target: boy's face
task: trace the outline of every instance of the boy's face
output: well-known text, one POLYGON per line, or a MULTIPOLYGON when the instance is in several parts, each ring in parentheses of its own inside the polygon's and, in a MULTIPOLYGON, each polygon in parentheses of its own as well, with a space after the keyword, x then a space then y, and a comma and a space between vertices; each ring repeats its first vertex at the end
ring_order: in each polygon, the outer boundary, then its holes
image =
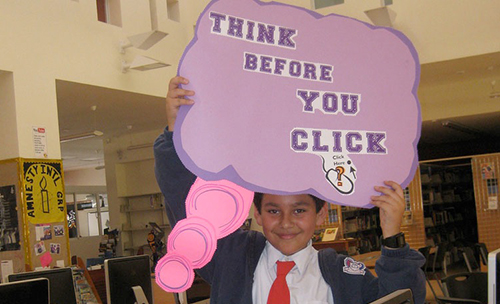
POLYGON ((326 205, 316 214, 316 205, 312 197, 306 194, 296 195, 278 195, 264 194, 262 200, 261 214, 255 209, 254 216, 258 224, 263 227, 263 231, 268 241, 277 249, 285 255, 291 255, 306 247, 307 243, 312 237, 316 226, 321 224, 324 220, 327 212, 326 205))

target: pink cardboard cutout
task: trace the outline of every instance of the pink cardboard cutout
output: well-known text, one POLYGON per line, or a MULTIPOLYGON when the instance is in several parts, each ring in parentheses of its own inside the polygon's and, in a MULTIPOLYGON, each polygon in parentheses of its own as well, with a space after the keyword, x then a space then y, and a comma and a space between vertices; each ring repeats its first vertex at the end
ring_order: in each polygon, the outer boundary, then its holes
POLYGON ((48 252, 47 252, 41 256, 40 257, 41 265, 42 267, 46 267, 50 266, 51 263, 53 259, 50 253, 48 252))
POLYGON ((211 259, 216 249, 216 240, 217 240, 214 226, 208 221, 202 218, 196 217, 189 217, 180 221, 179 221, 169 235, 167 245, 167 252, 175 252, 186 257, 190 261, 193 268, 200 268, 206 265, 211 259))
POLYGON ((417 151, 421 120, 417 92, 420 71, 417 53, 409 40, 397 30, 378 27, 353 19, 337 15, 323 16, 305 9, 273 2, 267 3, 255 0, 213 0, 206 8, 198 20, 195 37, 186 49, 179 66, 179 74, 191 80, 185 88, 196 91, 195 105, 181 107, 175 126, 174 141, 179 156, 188 169, 205 180, 228 180, 252 191, 279 194, 309 193, 338 204, 367 207, 370 195, 377 195, 372 186, 382 184, 384 180, 393 180, 406 187, 412 179, 418 164, 417 151))
POLYGON ((198 178, 192 186, 186 200, 186 213, 188 217, 195 216, 202 217, 207 220, 215 227, 217 239, 225 237, 240 227, 246 219, 252 203, 254 193, 225 180, 210 182, 204 181, 198 178))
POLYGON ((230 234, 240 227, 246 219, 253 200, 254 193, 227 180, 215 181, 207 181, 197 178, 195 182, 190 189, 186 201, 186 218, 178 222, 168 236, 167 247, 168 254, 161 258, 155 269, 156 281, 161 288, 169 292, 182 292, 191 287, 194 279, 194 269, 202 268, 213 258, 217 245, 217 240, 230 234))
POLYGON ((158 286, 168 292, 182 292, 190 288, 194 280, 195 275, 191 263, 185 256, 177 254, 176 252, 169 252, 159 260, 155 270, 155 280, 158 286))

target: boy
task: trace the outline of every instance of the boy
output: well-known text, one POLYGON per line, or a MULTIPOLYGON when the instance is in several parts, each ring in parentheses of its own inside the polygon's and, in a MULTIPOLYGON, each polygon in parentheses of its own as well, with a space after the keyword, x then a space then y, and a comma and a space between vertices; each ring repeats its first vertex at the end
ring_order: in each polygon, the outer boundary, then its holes
MULTIPOLYGON (((383 243, 382 254, 376 265, 377 279, 363 265, 349 257, 338 255, 333 249, 317 251, 312 247, 311 240, 315 227, 323 222, 327 214, 326 203, 308 194, 292 195, 276 195, 256 193, 254 215, 258 224, 262 226, 264 234, 253 231, 238 231, 218 241, 217 249, 211 262, 197 271, 211 286, 211 303, 267 303, 271 288, 277 276, 276 261, 294 261, 286 277, 291 300, 277 302, 298 304, 309 303, 368 303, 397 289, 412 288, 416 303, 423 303, 425 298, 425 282, 424 275, 420 268, 425 262, 423 256, 408 247, 399 231, 405 206, 401 187, 396 182, 385 182, 385 187, 378 186, 374 188, 382 195, 371 197, 371 203, 380 208, 380 222, 383 234, 383 243)), ((184 202, 190 188, 196 177, 183 166, 175 151, 172 140, 172 134, 178 110, 181 105, 191 105, 195 102, 189 99, 195 92, 180 88, 179 85, 188 83, 187 79, 177 76, 170 81, 166 102, 168 127, 155 143, 155 167, 158 183, 166 199, 167 214, 172 225, 186 217, 184 202)))

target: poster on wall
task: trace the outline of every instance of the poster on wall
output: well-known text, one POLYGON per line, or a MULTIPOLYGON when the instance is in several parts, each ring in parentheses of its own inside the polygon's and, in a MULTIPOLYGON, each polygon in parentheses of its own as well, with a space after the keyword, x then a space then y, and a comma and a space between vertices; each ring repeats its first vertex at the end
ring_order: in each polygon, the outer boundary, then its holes
POLYGON ((2 240, 0 243, 0 251, 9 251, 20 250, 20 239, 18 222, 17 205, 15 186, 13 185, 0 187, 0 235, 2 236, 2 240))
POLYGON ((67 205, 67 214, 68 230, 69 238, 74 238, 78 236, 77 231, 76 213, 74 204, 69 204, 71 205, 67 205))
POLYGON ((31 224, 45 224, 57 222, 64 222, 66 217, 65 203, 64 198, 64 188, 60 161, 27 161, 22 163, 23 173, 23 186, 24 201, 26 217, 31 224))
POLYGON ((46 129, 43 127, 32 126, 32 130, 33 138, 34 154, 36 158, 47 158, 48 156, 47 148, 46 129))
POLYGON ((279 3, 254 0, 217 0, 210 2, 198 19, 195 36, 186 49, 181 59, 178 74, 191 80, 184 88, 196 91, 194 106, 181 106, 176 122, 174 143, 179 156, 186 167, 197 176, 208 181, 229 180, 251 191, 278 194, 308 193, 334 203, 359 207, 369 207, 370 196, 379 194, 372 188, 386 180, 393 180, 405 187, 413 178, 418 164, 417 145, 420 135, 421 118, 417 92, 420 69, 417 53, 409 39, 397 30, 375 26, 345 16, 333 15, 323 16, 314 11, 279 3))
POLYGON ((496 178, 495 175, 494 165, 491 163, 482 163, 481 166, 481 175, 483 180, 493 179, 496 178))
POLYGON ((35 226, 36 238, 37 241, 44 240, 48 240, 52 239, 52 230, 51 225, 43 224, 39 224, 35 226))

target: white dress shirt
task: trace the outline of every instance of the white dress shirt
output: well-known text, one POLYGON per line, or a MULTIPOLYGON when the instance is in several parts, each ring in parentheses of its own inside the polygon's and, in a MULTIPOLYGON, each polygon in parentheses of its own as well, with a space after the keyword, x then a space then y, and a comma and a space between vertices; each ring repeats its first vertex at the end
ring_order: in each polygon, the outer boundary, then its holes
POLYGON ((333 295, 330 287, 323 278, 319 266, 318 255, 318 251, 312 247, 312 241, 309 241, 308 245, 302 250, 290 256, 285 256, 275 248, 267 241, 266 245, 261 255, 254 274, 254 280, 252 290, 252 299, 254 304, 266 304, 270 289, 276 277, 277 266, 275 261, 294 261, 295 265, 286 277, 286 279, 291 295, 291 299, 290 304, 333 304, 333 295))

